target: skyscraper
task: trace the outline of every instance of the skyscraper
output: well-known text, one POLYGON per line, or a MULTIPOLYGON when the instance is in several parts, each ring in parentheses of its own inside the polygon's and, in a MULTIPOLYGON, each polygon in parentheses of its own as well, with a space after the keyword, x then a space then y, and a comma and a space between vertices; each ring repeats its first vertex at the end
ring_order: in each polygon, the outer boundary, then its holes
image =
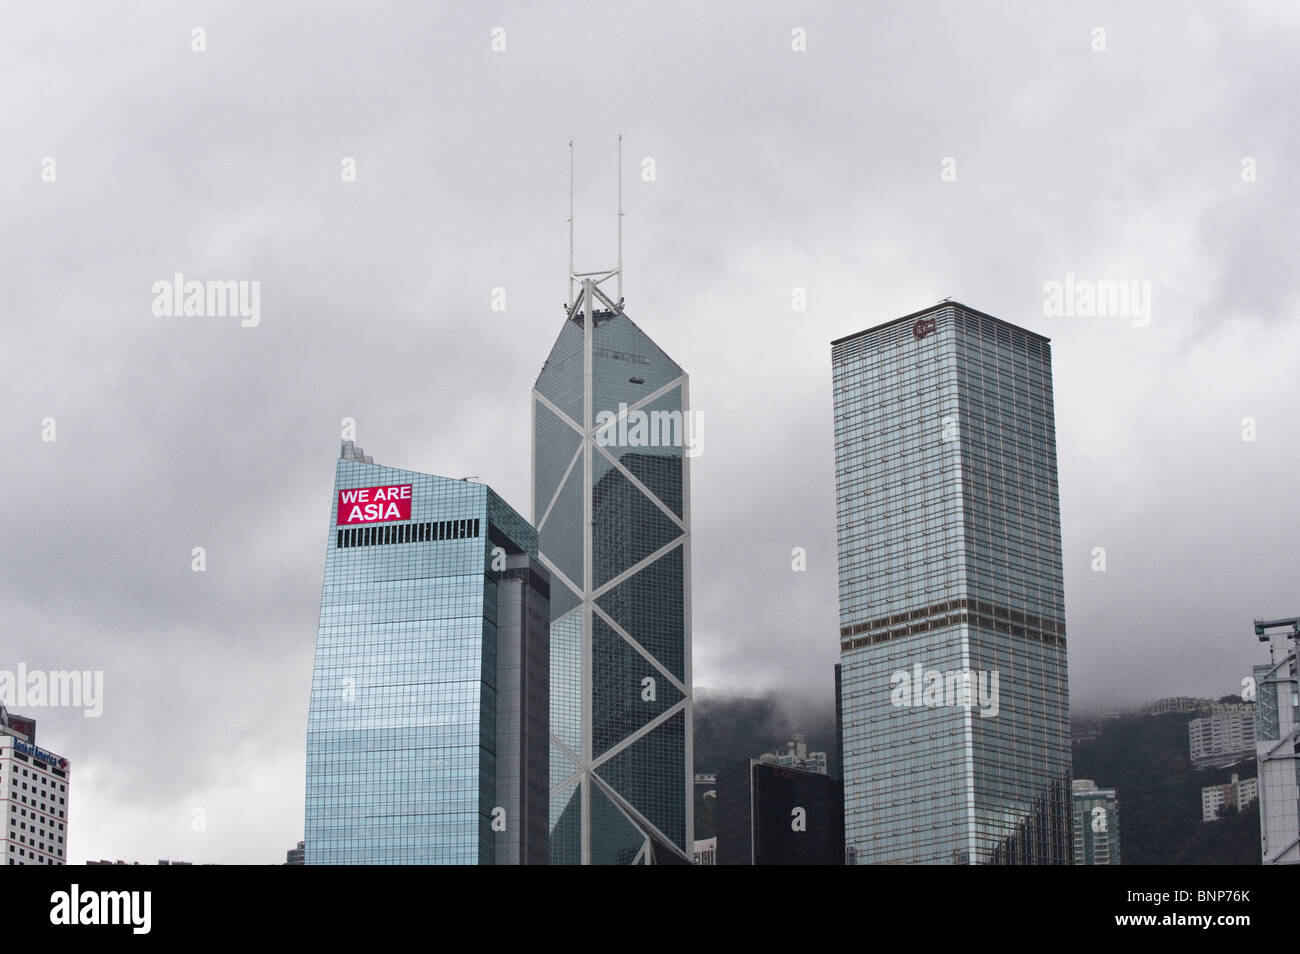
POLYGON ((690 556, 689 460, 699 434, 688 411, 688 376, 624 313, 622 299, 612 300, 600 286, 620 270, 572 278, 581 288, 567 307, 565 322, 533 389, 533 520, 538 530, 541 562, 551 571, 551 862, 568 864, 690 863, 692 847, 690 556))
POLYGON ((336 471, 308 725, 305 848, 306 864, 511 864, 547 862, 547 751, 549 732, 549 576, 536 559, 536 533, 528 523, 485 485, 379 466, 347 440, 336 471))
POLYGON ((842 731, 846 854, 854 863, 1069 863, 1071 835, 1070 756, 1064 607, 1050 348, 1048 339, 957 303, 946 302, 832 342, 839 564, 842 731))
POLYGON ((0 865, 65 865, 66 857, 69 791, 71 770, 68 759, 35 745, 36 719, 8 712, 4 705, 0 703, 0 821, 5 827, 0 833, 0 865))
POLYGON ((0 864, 68 864, 68 811, 69 787, 72 783, 72 770, 64 756, 36 747, 36 720, 10 712, 0 703, 0 823, 4 823, 4 831, 0 833, 0 864))

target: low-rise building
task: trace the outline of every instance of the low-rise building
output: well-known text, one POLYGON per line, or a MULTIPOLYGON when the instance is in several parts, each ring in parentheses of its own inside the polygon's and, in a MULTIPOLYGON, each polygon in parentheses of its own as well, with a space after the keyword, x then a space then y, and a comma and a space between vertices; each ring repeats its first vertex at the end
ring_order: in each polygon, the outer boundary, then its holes
POLYGON ((1233 773, 1230 782, 1219 785, 1203 787, 1201 791, 1203 822, 1210 822, 1217 819, 1220 811, 1226 804, 1238 810, 1258 799, 1258 779, 1253 777, 1239 781, 1238 774, 1233 773))

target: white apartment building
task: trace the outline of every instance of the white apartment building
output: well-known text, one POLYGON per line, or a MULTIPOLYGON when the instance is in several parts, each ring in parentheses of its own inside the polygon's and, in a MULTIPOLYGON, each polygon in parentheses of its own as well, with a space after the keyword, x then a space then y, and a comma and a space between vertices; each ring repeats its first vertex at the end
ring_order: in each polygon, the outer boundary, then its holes
POLYGON ((1222 785, 1202 787, 1202 798, 1203 822, 1210 822, 1216 820, 1220 809, 1225 805, 1230 805, 1240 809, 1258 799, 1258 780, 1254 777, 1239 781, 1238 775, 1234 772, 1230 782, 1222 785))
POLYGON ((695 865, 717 865, 717 840, 716 836, 712 838, 693 841, 693 859, 695 865))
POLYGON ((1254 706, 1250 704, 1216 706, 1210 715, 1191 720, 1188 724, 1190 756, 1193 765, 1198 769, 1211 767, 1222 768, 1251 757, 1255 751, 1255 733, 1254 706))

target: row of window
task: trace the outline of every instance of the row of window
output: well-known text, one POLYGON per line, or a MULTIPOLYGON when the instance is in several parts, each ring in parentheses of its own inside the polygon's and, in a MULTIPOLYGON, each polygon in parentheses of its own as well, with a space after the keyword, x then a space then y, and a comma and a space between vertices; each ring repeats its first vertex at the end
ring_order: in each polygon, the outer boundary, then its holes
MULTIPOLYGON (((29 817, 27 809, 23 808, 18 808, 16 804, 10 806, 9 811, 11 815, 20 816, 24 818, 29 817)), ((32 818, 35 825, 38 820, 45 824, 50 824, 52 827, 55 823, 52 820, 48 823, 43 820, 38 818, 38 813, 33 805, 30 817, 32 818)), ((58 821, 57 826, 59 831, 63 831, 63 823, 58 821)), ((13 825, 13 818, 9 824, 13 825)))
MULTIPOLYGON (((34 793, 30 802, 26 795, 19 796, 22 804, 31 806, 34 814, 37 809, 37 801, 34 793)), ((51 795, 51 799, 48 810, 45 802, 40 802, 40 811, 45 814, 51 814, 56 810, 53 804, 51 795)), ((62 818, 65 816, 64 809, 60 808, 57 811, 58 817, 62 818)), ((14 810, 18 802, 14 801, 10 808, 11 814, 14 810)), ((14 796, 10 795, 6 800, 13 801, 14 796)), ((60 796, 60 804, 64 804, 64 799, 60 796)))
POLYGON ((424 542, 453 539, 476 538, 480 536, 480 519, 470 519, 404 524, 392 524, 369 527, 338 529, 336 546, 340 548, 398 543, 424 542))
MULTIPOLYGON (((23 777, 30 777, 39 778, 42 785, 50 784, 46 776, 37 775, 33 776, 25 767, 21 772, 23 777)), ((15 785, 19 774, 19 767, 13 764, 11 767, 15 781, 15 785)), ((66 783, 59 783, 58 787, 60 791, 66 791, 66 783)), ((21 753, 15 753, 17 757, 21 757, 21 753)), ((24 783, 24 790, 27 786, 24 783)))
POLYGON ((1065 648, 1064 623, 1043 622, 1047 629, 1056 628, 1062 635, 1056 635, 1034 627, 1017 626, 987 617, 961 612, 854 639, 842 639, 841 650, 856 649, 885 642, 893 639, 962 624, 1041 642, 1061 648, 1065 648))
MULTIPOLYGON (((49 797, 52 803, 54 796, 54 792, 47 794, 42 792, 41 797, 44 798, 49 797)), ((33 801, 37 790, 33 780, 30 790, 33 794, 33 801)), ((22 791, 29 791, 28 783, 24 782, 22 785, 22 791)), ((59 799, 60 804, 64 804, 64 797, 60 796, 59 799)), ((17 783, 15 780, 15 785, 14 792, 17 793, 17 783)), ((27 798, 23 796, 24 802, 27 798)))
POLYGON ((25 763, 34 764, 37 769, 48 771, 60 778, 67 778, 66 772, 58 768, 54 767, 39 759, 30 759, 25 755, 15 750, 9 753, 13 759, 21 761, 25 763))
POLYGON ((44 864, 48 865, 65 864, 62 860, 56 860, 50 856, 43 859, 39 858, 35 849, 31 851, 30 855, 23 849, 10 846, 9 853, 12 854, 16 851, 19 857, 30 857, 34 862, 26 862, 10 857, 6 860, 8 865, 23 865, 31 863, 44 864))
MULTIPOLYGON (((63 847, 56 847, 52 841, 47 848, 45 841, 37 842, 36 837, 37 833, 34 828, 29 842, 26 835, 11 831, 9 838, 20 844, 25 844, 30 847, 34 845, 41 851, 55 853, 61 856, 63 852, 63 847)), ((42 828, 39 833, 42 838, 48 837, 42 828)), ((62 844, 63 838, 60 834, 58 838, 58 844, 62 844)), ((14 825, 13 819, 10 826, 14 825)), ((12 844, 9 850, 13 850, 12 844)))
POLYGON ((914 621, 960 609, 970 609, 998 619, 1008 620, 1013 623, 1064 633, 1064 623, 1041 618, 1006 607, 965 598, 957 598, 947 602, 886 616, 856 625, 841 628, 841 636, 854 636, 860 633, 914 621))

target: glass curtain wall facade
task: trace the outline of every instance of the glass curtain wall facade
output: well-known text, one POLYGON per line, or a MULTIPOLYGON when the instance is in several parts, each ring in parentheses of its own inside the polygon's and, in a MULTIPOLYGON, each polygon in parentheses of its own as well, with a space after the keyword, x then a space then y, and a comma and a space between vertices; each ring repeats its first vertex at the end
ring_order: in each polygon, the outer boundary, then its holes
POLYGON ((560 864, 690 863, 692 844, 691 710, 688 376, 588 279, 567 317, 533 390, 533 512, 543 564, 551 571, 551 863, 560 864))
POLYGON ((308 721, 305 832, 306 864, 456 864, 545 863, 548 857, 546 779, 549 726, 549 578, 537 558, 536 533, 528 522, 485 485, 379 466, 347 442, 337 466, 308 721), (374 489, 409 488, 405 510, 354 511, 342 498, 366 487, 370 501, 380 497, 374 489))
POLYGON ((842 723, 846 856, 849 863, 1069 863, 1071 843, 1070 755, 1063 586, 1050 347, 1047 339, 952 301, 832 342, 838 524, 842 723))

